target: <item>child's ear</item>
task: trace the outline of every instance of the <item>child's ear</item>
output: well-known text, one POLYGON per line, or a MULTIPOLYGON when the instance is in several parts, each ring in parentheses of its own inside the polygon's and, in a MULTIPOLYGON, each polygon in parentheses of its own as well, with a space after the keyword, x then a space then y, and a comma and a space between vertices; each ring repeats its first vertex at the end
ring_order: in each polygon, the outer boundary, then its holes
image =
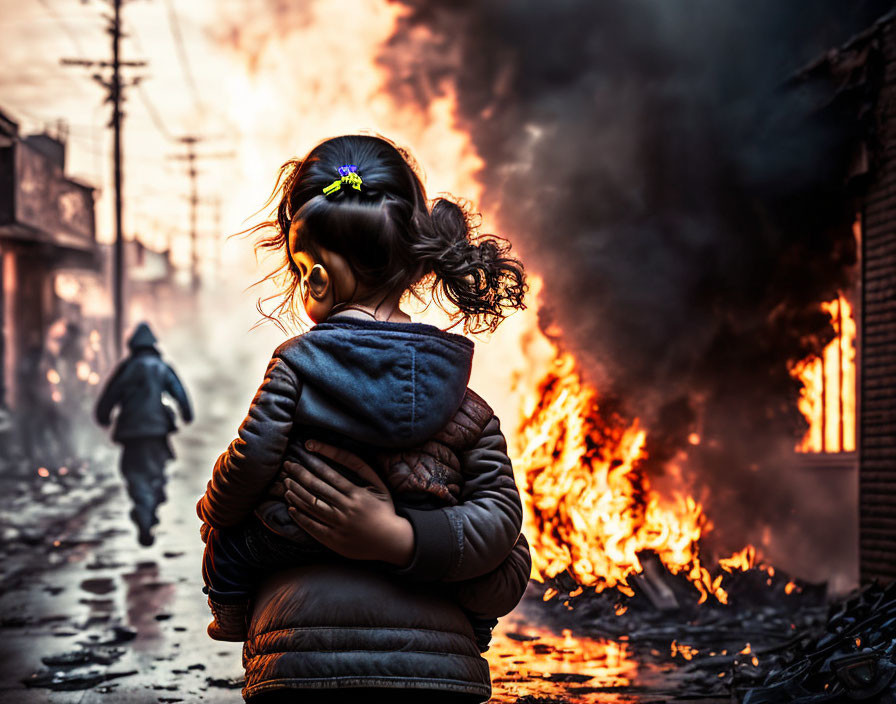
POLYGON ((310 271, 307 278, 309 295, 316 300, 321 300, 327 297, 330 287, 330 277, 325 267, 320 264, 315 264, 310 271))

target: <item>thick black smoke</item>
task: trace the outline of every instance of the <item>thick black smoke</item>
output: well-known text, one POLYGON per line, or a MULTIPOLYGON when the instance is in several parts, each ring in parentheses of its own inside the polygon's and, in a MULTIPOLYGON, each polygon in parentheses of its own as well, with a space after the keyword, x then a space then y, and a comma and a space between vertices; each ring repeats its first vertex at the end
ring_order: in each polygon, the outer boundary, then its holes
POLYGON ((407 12, 381 58, 393 77, 391 91, 401 99, 425 103, 447 87, 457 91, 459 124, 467 129, 484 161, 485 209, 497 214, 502 233, 514 242, 531 271, 544 277, 542 321, 560 325, 564 342, 602 390, 617 395, 653 429, 652 455, 660 463, 684 444, 689 431, 701 431, 705 481, 715 488, 738 486, 737 500, 757 511, 748 522, 784 514, 793 498, 791 489, 773 490, 780 481, 780 457, 788 457, 803 428, 787 363, 822 347, 833 333, 817 304, 850 287, 857 255, 851 231, 856 209, 843 192, 850 148, 859 126, 854 117, 819 110, 831 96, 829 86, 786 83, 797 69, 865 27, 890 8, 890 2, 745 0, 559 0, 544 2, 400 0, 407 12))

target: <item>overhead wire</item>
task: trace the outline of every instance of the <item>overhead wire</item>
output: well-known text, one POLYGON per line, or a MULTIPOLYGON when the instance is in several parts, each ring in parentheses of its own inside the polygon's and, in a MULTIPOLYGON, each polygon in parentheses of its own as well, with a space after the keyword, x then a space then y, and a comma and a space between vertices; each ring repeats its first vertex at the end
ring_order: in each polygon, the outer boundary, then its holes
POLYGON ((196 81, 190 65, 179 21, 173 0, 165 0, 166 7, 169 26, 175 44, 176 52, 186 82, 192 94, 196 109, 200 115, 204 114, 204 107, 196 81))
MULTIPOLYGON (((159 111, 151 99, 142 81, 137 81, 136 86, 139 97, 151 121, 156 129, 162 137, 169 141, 173 141, 173 134, 168 128, 159 111)), ((146 57, 147 54, 135 26, 129 24, 127 29, 126 36, 132 40, 138 52, 146 57)))
POLYGON ((59 25, 63 31, 69 38, 76 51, 80 58, 84 58, 84 51, 77 34, 73 29, 58 12, 49 0, 36 0, 59 25))

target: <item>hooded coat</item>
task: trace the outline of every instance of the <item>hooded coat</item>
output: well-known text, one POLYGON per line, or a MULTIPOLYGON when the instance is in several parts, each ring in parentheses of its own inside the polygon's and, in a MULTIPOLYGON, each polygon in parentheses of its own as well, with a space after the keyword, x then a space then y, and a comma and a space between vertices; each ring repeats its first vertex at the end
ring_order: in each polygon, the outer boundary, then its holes
POLYGON ((173 369, 163 361, 155 346, 157 339, 146 323, 140 323, 128 341, 130 354, 117 368, 104 389, 97 403, 95 414, 99 425, 109 426, 113 408, 119 405, 119 412, 114 425, 112 436, 114 441, 124 443, 130 440, 165 437, 176 429, 173 413, 162 401, 163 393, 169 394, 177 403, 184 421, 189 423, 192 419, 192 409, 184 387, 173 369))
POLYGON ((376 464, 376 456, 402 457, 405 450, 423 447, 436 436, 451 445, 458 434, 444 430, 461 427, 466 440, 455 443, 461 478, 456 487, 452 473, 428 472, 416 500, 395 499, 397 512, 406 517, 414 529, 415 547, 411 563, 402 569, 364 563, 334 563, 295 568, 271 578, 259 591, 244 653, 247 698, 277 689, 327 689, 342 687, 420 688, 467 695, 475 702, 490 695, 489 667, 478 651, 470 622, 460 607, 483 614, 503 615, 518 602, 529 578, 529 549, 520 533, 522 510, 499 421, 487 405, 467 388, 473 355, 473 342, 428 325, 371 321, 336 316, 277 348, 236 440, 218 459, 206 492, 197 507, 200 517, 214 528, 234 527, 256 513, 275 533, 287 528, 281 514, 270 510, 269 491, 292 447, 310 436, 343 445, 376 464), (453 505, 433 509, 426 494, 446 490, 457 495, 453 505))

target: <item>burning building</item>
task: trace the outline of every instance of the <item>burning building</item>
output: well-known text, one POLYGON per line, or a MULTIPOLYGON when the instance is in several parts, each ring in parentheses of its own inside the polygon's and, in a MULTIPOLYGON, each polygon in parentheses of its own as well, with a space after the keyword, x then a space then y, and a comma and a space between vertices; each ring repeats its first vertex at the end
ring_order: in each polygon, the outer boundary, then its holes
MULTIPOLYGON (((845 175, 844 197, 851 197, 858 212, 856 234, 861 246, 861 267, 858 335, 859 345, 858 419, 855 426, 848 425, 840 435, 846 443, 854 442, 858 448, 859 490, 860 571, 862 580, 896 578, 896 522, 893 517, 896 506, 896 350, 896 145, 896 14, 890 13, 841 47, 833 49, 801 73, 801 80, 826 82, 835 89, 831 98, 818 112, 823 119, 833 114, 848 115, 857 127, 851 146, 850 170, 845 175)), ((826 447, 839 441, 828 422, 810 442, 826 447)), ((831 313, 835 328, 842 329, 849 309, 838 302, 831 313)))

